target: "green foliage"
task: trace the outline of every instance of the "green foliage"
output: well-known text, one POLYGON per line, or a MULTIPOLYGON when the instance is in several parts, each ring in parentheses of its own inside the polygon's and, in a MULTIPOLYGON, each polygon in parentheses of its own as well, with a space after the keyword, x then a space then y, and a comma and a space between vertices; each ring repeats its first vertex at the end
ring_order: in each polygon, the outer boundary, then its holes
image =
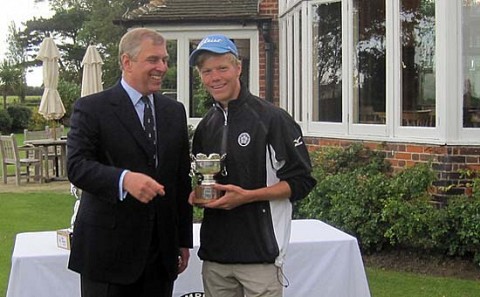
POLYGON ((431 202, 431 198, 428 193, 428 189, 435 179, 435 175, 429 164, 419 163, 414 166, 407 169, 394 176, 390 181, 389 188, 389 197, 385 201, 384 209, 382 211, 382 217, 389 226, 384 236, 388 238, 391 244, 426 249, 434 249, 437 243, 436 239, 439 235, 439 214, 431 202))
POLYGON ((81 88, 79 84, 61 79, 59 82, 58 87, 58 91, 64 105, 66 112, 65 117, 64 115, 63 119, 69 119, 73 108, 73 104, 80 96, 81 92, 81 88))
POLYGON ((12 119, 9 114, 6 110, 0 110, 0 133, 5 134, 11 133, 12 119))
POLYGON ((458 256, 473 255, 475 263, 480 264, 480 192, 475 192, 471 197, 461 196, 456 197, 449 202, 448 206, 443 209, 442 212, 441 220, 444 231, 438 242, 442 243, 442 248, 446 250, 449 255, 460 255, 458 256))
POLYGON ((19 105, 8 106, 7 110, 9 114, 12 119, 11 129, 13 132, 17 132, 22 131, 27 128, 32 114, 32 112, 30 108, 19 105))
POLYGON ((313 152, 311 156, 314 169, 313 174, 318 183, 309 196, 295 205, 294 217, 320 219, 356 237, 362 249, 366 252, 371 252, 394 247, 422 250, 426 253, 434 252, 452 256, 465 256, 470 257, 480 265, 480 200, 479 181, 474 179, 472 183, 473 193, 471 197, 464 196, 452 197, 445 206, 439 207, 433 202, 428 190, 437 177, 428 163, 419 163, 396 174, 391 174, 382 154, 373 152, 357 144, 344 148, 327 148, 313 152))
POLYGON ((295 217, 300 218, 313 218, 320 219, 357 237, 362 247, 368 250, 380 250, 387 240, 382 236, 386 228, 381 217, 381 211, 388 192, 384 184, 388 181, 384 178, 390 171, 389 165, 385 162, 382 154, 365 149, 361 144, 355 144, 344 149, 331 147, 316 151, 312 153, 312 161, 314 165, 313 175, 317 180, 317 185, 306 199, 296 204, 295 217))
POLYGON ((390 187, 394 196, 406 200, 423 196, 428 188, 436 178, 435 173, 431 168, 431 165, 427 163, 417 163, 415 166, 407 168, 407 169, 399 173, 392 178, 390 187))
POLYGON ((28 126, 27 130, 41 130, 45 129, 45 126, 49 125, 49 121, 45 119, 42 115, 38 113, 38 106, 32 108, 32 113, 28 126))
POLYGON ((385 237, 389 239, 392 246, 398 245, 404 247, 428 250, 437 249, 437 238, 441 235, 442 231, 438 228, 441 224, 439 213, 430 202, 430 198, 426 195, 422 197, 410 198, 406 200, 396 197, 392 197, 386 201, 385 207, 383 211, 383 219, 387 222, 389 227, 385 233, 385 237))
POLYGON ((206 90, 201 81, 198 71, 193 71, 193 81, 194 89, 192 97, 193 97, 193 114, 190 115, 193 117, 203 117, 207 113, 208 109, 212 106, 213 100, 210 94, 206 90))
POLYGON ((149 2, 149 0, 118 0, 114 1, 98 0, 49 0, 50 6, 55 13, 49 18, 34 18, 25 22, 25 29, 8 38, 17 42, 17 47, 23 48, 28 54, 28 58, 24 64, 29 66, 40 65, 40 61, 35 60, 39 45, 46 36, 50 36, 54 38, 61 54, 60 67, 60 75, 64 80, 80 84, 81 80, 81 62, 89 44, 94 43, 103 59, 102 78, 105 86, 112 86, 120 76, 120 72, 118 64, 118 43, 121 37, 126 31, 126 27, 115 21, 120 20, 123 14, 149 2))
POLYGON ((6 109, 7 107, 7 95, 14 90, 20 85, 22 84, 23 70, 17 65, 8 60, 4 60, 0 65, 0 90, 3 97, 3 108, 6 109))

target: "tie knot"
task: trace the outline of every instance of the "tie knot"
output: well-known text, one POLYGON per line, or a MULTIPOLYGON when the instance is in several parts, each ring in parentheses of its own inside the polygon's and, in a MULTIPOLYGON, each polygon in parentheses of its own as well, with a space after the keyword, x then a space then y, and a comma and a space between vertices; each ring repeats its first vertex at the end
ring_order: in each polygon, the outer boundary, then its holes
POLYGON ((144 104, 146 104, 150 105, 150 101, 148 97, 149 96, 142 96, 141 99, 144 104))

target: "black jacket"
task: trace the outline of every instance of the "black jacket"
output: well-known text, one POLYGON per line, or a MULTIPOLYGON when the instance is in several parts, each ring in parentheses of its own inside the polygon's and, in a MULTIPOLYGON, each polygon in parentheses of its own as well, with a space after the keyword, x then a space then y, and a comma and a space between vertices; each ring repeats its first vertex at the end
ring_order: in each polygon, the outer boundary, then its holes
POLYGON ((239 98, 229 102, 228 112, 224 111, 218 104, 213 106, 199 124, 195 132, 192 150, 193 154, 226 153, 223 173, 216 176, 218 182, 224 184, 234 184, 246 189, 256 189, 275 184, 280 180, 287 181, 293 193, 289 200, 255 202, 243 205, 231 210, 205 209, 201 231, 199 255, 200 259, 223 263, 274 263, 281 265, 289 239, 292 208, 291 202, 304 198, 317 183, 311 176, 311 165, 308 152, 303 141, 300 127, 287 112, 251 94, 246 88, 242 87, 239 98))
POLYGON ((188 197, 191 187, 189 174, 190 166, 188 137, 185 110, 181 104, 164 96, 154 94, 156 124, 158 167, 154 158, 155 149, 145 135, 141 122, 127 93, 119 83, 112 88, 77 100, 71 118, 71 129, 68 135, 67 145, 68 153, 68 175, 71 182, 83 191, 80 205, 75 223, 69 264, 69 268, 93 280, 126 284, 131 283, 139 278, 144 269, 152 236, 157 236, 160 243, 162 262, 171 280, 176 278, 179 247, 192 247, 192 209, 188 202, 188 197), (165 196, 156 198, 148 204, 143 204, 128 194, 124 201, 119 201, 119 178, 124 169, 147 174, 165 186, 165 196), (157 226, 155 235, 152 230, 157 226))

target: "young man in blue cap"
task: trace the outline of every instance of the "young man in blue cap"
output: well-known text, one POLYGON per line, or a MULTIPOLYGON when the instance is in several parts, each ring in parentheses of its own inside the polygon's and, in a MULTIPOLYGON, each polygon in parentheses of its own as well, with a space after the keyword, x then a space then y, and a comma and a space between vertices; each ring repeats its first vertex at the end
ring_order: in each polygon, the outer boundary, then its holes
MULTIPOLYGON (((240 80, 242 67, 237 48, 233 42, 224 35, 209 35, 204 38, 190 56, 190 65, 195 66, 206 89, 216 102, 195 129, 192 151, 194 155, 201 153, 208 155, 212 153, 226 154, 221 173, 217 174, 215 189, 224 192, 223 196, 204 204, 204 217, 201 228, 201 243, 198 255, 204 261, 202 271, 205 294, 211 297, 226 296, 237 297, 275 297, 282 296, 285 282, 282 269, 287 246, 289 241, 292 210, 292 202, 304 198, 317 183, 311 176, 311 164, 307 149, 302 139, 301 129, 287 112, 250 93, 240 80)), ((193 203, 196 194, 192 191, 189 201, 193 203)))

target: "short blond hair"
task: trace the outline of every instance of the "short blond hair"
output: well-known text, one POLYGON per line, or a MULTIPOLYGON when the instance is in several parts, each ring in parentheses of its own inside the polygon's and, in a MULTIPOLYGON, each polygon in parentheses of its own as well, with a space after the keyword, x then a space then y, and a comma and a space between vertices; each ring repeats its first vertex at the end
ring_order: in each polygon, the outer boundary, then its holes
POLYGON ((203 51, 198 54, 198 55, 196 59, 196 67, 198 71, 203 65, 206 60, 211 57, 216 57, 224 55, 228 55, 230 60, 232 64, 237 66, 241 65, 241 60, 236 56, 232 53, 228 52, 229 53, 223 53, 221 54, 208 51, 203 51))

